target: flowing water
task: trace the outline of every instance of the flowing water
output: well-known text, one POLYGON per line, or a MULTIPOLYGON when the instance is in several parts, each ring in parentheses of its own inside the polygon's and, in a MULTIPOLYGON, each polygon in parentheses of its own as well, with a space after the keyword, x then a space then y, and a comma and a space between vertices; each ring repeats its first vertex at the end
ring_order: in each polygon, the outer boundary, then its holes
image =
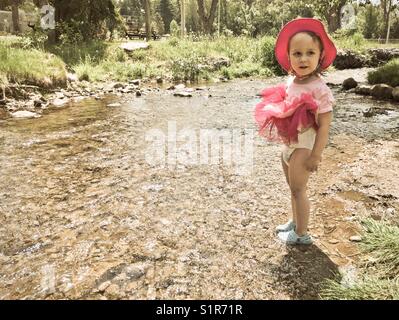
POLYGON ((17 120, 11 118, 0 123, 0 298, 36 299, 85 298, 146 299, 160 298, 241 299, 288 299, 317 298, 320 281, 333 276, 340 267, 353 263, 358 255, 357 246, 347 239, 358 232, 358 217, 371 214, 379 217, 387 211, 395 218, 399 209, 396 203, 399 197, 397 173, 399 154, 399 106, 395 104, 333 90, 337 101, 329 144, 318 172, 310 183, 309 192, 313 210, 310 228, 316 239, 315 245, 306 249, 286 248, 276 241, 274 227, 285 220, 290 209, 288 188, 283 177, 279 156, 280 146, 266 143, 256 135, 252 112, 260 89, 279 80, 267 82, 243 80, 213 85, 204 90, 195 91, 192 98, 175 97, 167 90, 156 90, 144 96, 107 97, 102 100, 84 100, 69 107, 51 111, 37 119, 17 120), (173 126, 178 136, 184 134, 183 129, 189 129, 197 147, 201 139, 200 129, 213 129, 238 134, 243 138, 253 138, 252 170, 242 175, 234 164, 207 161, 201 164, 198 148, 194 150, 195 158, 191 164, 181 163, 173 148, 173 126), (152 142, 147 138, 155 131, 160 137, 158 149, 164 157, 163 167, 149 163, 147 158, 152 142), (387 113, 364 118, 363 113, 372 107, 385 109, 387 113), (120 107, 106 107, 113 102, 120 102, 120 107))

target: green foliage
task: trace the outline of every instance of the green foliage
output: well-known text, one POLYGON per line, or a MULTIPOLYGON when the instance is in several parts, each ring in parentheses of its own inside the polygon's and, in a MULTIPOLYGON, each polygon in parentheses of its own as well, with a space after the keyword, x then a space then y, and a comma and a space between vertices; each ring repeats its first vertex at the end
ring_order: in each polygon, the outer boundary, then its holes
POLYGON ((393 59, 386 64, 380 67, 376 70, 368 73, 367 79, 370 84, 384 83, 389 85, 393 87, 399 86, 399 59, 393 59))
POLYGON ((95 1, 87 0, 76 0, 64 1, 50 0, 50 2, 55 8, 56 12, 60 12, 56 17, 56 28, 57 34, 63 36, 64 31, 66 35, 63 40, 63 43, 78 43, 82 38, 85 42, 94 39, 105 39, 108 30, 113 30, 123 22, 119 14, 116 10, 113 0, 99 0, 95 1))
POLYGON ((172 75, 175 80, 185 80, 198 81, 201 73, 204 69, 205 58, 201 56, 194 52, 185 56, 176 58, 172 60, 171 67, 172 75))
POLYGON ((163 24, 164 24, 164 29, 166 33, 170 33, 170 29, 172 20, 174 19, 175 11, 173 6, 170 0, 160 0, 157 9, 157 13, 161 16, 163 24))
POLYGON ((374 258, 373 263, 384 267, 385 274, 392 276, 399 276, 399 227, 382 221, 378 222, 372 219, 365 219, 363 223, 365 229, 364 238, 361 244, 363 250, 372 254, 374 258))
POLYGON ((327 280, 323 286, 320 295, 322 299, 331 300, 395 300, 399 299, 399 281, 392 279, 380 279, 376 277, 367 275, 358 280, 353 286, 346 286, 332 280, 327 280))
POLYGON ((175 20, 172 20, 170 24, 170 32, 172 36, 177 37, 180 35, 180 28, 178 24, 175 20))
POLYGON ((380 20, 380 15, 379 8, 371 4, 367 4, 365 7, 361 8, 358 14, 357 19, 357 23, 360 31, 366 39, 374 38, 378 38, 380 36, 381 32, 382 25, 379 20, 380 20))
POLYGON ((282 75, 286 74, 285 72, 280 66, 276 59, 274 50, 275 46, 276 39, 274 37, 266 36, 262 38, 261 38, 259 42, 259 46, 257 51, 258 53, 259 59, 264 67, 267 68, 277 75, 282 75))
POLYGON ((334 40, 335 38, 335 43, 339 48, 346 49, 350 49, 358 52, 362 52, 367 46, 367 42, 364 38, 362 34, 359 32, 354 32, 353 30, 339 29, 333 35, 334 40))
POLYGON ((61 59, 51 54, 35 49, 25 50, 27 49, 16 48, 0 42, 0 73, 11 82, 16 82, 41 85, 65 85, 66 81, 66 74, 65 65, 61 59))
POLYGON ((364 228, 363 237, 360 247, 364 253, 368 256, 367 261, 359 269, 359 276, 350 283, 345 283, 332 280, 328 280, 323 284, 320 296, 325 299, 362 300, 366 299, 375 300, 385 300, 390 299, 397 300, 399 297, 399 258, 398 254, 399 250, 399 227, 383 221, 376 221, 369 218, 362 221, 364 228))

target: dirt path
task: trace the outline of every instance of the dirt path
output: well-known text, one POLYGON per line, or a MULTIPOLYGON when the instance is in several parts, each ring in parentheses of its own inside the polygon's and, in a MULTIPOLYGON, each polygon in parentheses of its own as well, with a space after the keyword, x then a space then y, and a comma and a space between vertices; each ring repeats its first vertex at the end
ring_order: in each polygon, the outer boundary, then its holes
POLYGON ((185 127, 198 131, 205 128, 235 130, 255 129, 252 114, 257 92, 267 83, 245 80, 222 84, 194 93, 192 98, 179 98, 164 90, 141 98, 129 97, 121 101, 122 107, 106 107, 114 98, 103 101, 91 101, 47 115, 39 119, 3 122, 0 131, 1 176, 0 195, 0 298, 99 299, 317 299, 321 282, 357 261, 360 257, 357 244, 348 239, 359 232, 359 218, 369 216, 397 219, 399 191, 397 174, 399 167, 399 145, 396 131, 398 115, 396 111, 370 118, 364 118, 361 112, 377 102, 336 92, 338 102, 330 142, 318 172, 312 176, 309 189, 312 205, 310 231, 317 239, 311 247, 286 247, 277 241, 273 228, 285 220, 290 209, 289 191, 284 180, 279 157, 280 146, 266 143, 254 135, 252 174, 240 175, 234 166, 193 164, 162 168, 148 164, 144 155, 149 145, 144 136, 153 128, 168 133, 168 124, 175 123, 178 131, 185 127))

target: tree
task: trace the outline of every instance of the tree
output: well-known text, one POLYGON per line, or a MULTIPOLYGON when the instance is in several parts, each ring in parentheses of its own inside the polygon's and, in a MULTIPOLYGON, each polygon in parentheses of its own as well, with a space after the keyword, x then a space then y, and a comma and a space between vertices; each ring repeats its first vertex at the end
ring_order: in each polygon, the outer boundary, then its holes
POLYGON ((20 1, 18 0, 12 0, 12 14, 13 28, 13 32, 16 34, 20 33, 19 14, 18 10, 20 3, 20 1))
POLYGON ((20 5, 22 4, 23 0, 1 0, 0 3, 0 10, 3 10, 11 6, 12 15, 13 29, 13 33, 17 35, 20 31, 19 12, 18 10, 20 5))
POLYGON ((333 32, 337 30, 337 29, 341 27, 340 22, 340 16, 341 10, 348 2, 348 0, 331 0, 327 1, 323 0, 314 0, 309 2, 311 3, 318 15, 326 20, 328 27, 329 32, 333 32))
POLYGON ((94 38, 105 38, 107 29, 107 25, 113 25, 122 23, 121 17, 117 11, 113 0, 49 0, 49 2, 55 9, 56 33, 57 41, 63 31, 68 30, 73 34, 78 34, 82 36, 83 40, 87 41, 94 38), (67 28, 62 29, 63 25, 67 28))
POLYGON ((151 37, 151 17, 150 4, 150 0, 144 0, 145 20, 146 32, 146 36, 148 42, 151 37))
POLYGON ((391 13, 392 11, 395 7, 394 2, 397 2, 393 0, 381 0, 380 3, 381 7, 383 10, 383 15, 385 23, 384 30, 384 35, 386 35, 386 43, 388 43, 390 34, 391 17, 391 13))
POLYGON ((170 24, 174 17, 173 8, 172 4, 171 4, 170 0, 160 0, 159 6, 158 6, 157 10, 161 16, 164 24, 164 29, 166 33, 170 33, 170 24))
POLYGON ((210 34, 212 32, 212 28, 214 20, 216 15, 216 11, 218 3, 219 0, 212 0, 211 5, 209 12, 209 14, 207 14, 207 9, 206 11, 204 0, 197 0, 198 8, 198 12, 200 19, 202 29, 206 34, 210 34))

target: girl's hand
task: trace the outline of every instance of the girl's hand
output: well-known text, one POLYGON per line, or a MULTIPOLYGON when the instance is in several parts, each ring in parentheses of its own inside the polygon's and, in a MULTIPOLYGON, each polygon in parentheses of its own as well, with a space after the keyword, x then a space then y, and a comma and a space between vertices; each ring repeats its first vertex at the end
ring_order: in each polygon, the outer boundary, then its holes
POLYGON ((317 157, 317 156, 312 155, 305 161, 305 165, 306 169, 310 172, 314 172, 317 171, 318 166, 321 161, 321 157, 317 157))

